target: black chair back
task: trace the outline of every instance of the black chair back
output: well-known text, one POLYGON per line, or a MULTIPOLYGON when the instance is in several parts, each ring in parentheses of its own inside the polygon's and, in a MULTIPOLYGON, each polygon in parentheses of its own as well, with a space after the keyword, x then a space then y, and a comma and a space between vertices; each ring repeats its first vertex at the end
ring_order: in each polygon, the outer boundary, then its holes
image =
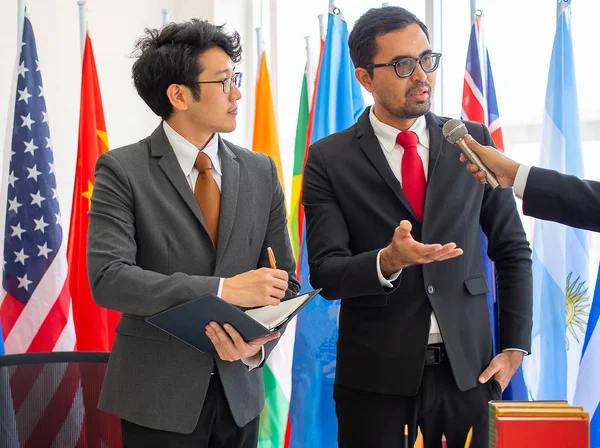
POLYGON ((105 352, 51 352, 0 356, 0 448, 41 447, 80 448, 120 448, 122 444, 120 419, 97 409, 97 405, 106 370, 109 354, 105 352))

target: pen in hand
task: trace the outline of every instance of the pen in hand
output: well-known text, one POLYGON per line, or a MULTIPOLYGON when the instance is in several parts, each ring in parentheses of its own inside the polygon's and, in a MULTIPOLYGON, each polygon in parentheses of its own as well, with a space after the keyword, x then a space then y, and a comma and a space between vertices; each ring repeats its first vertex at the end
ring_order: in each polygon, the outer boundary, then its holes
POLYGON ((268 247, 267 249, 270 265, 271 269, 277 269, 276 264, 276 260, 273 251, 271 247, 268 247))

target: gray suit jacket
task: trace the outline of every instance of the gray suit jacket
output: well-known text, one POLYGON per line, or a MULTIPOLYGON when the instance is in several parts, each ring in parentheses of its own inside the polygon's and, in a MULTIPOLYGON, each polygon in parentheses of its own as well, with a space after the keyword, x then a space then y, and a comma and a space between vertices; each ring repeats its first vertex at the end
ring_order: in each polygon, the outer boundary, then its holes
MULTIPOLYGON (((220 277, 228 277, 269 265, 266 247, 272 246, 280 268, 289 272, 289 295, 299 292, 299 285, 295 278, 295 265, 288 234, 284 197, 273 161, 263 154, 250 151, 220 140, 219 149, 222 165, 222 189, 218 244, 214 247, 198 205, 161 125, 147 138, 135 144, 102 154, 96 165, 95 182, 89 215, 88 258, 88 273, 94 300, 101 306, 122 312, 99 404, 100 409, 146 427, 182 433, 192 433, 199 417, 213 368, 216 364, 235 422, 241 427, 258 416, 264 404, 262 369, 249 370, 241 361, 231 363, 222 361, 214 354, 202 353, 146 323, 143 318, 210 292, 217 293, 220 277)), ((265 355, 269 354, 276 342, 265 345, 265 355)))

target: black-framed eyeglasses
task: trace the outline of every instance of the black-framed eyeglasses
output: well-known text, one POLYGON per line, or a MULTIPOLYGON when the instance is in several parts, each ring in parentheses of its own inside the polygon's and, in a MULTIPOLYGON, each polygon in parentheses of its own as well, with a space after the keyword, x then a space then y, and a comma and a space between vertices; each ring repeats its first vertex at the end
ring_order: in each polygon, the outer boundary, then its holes
POLYGON ((205 81, 199 81, 191 83, 187 83, 190 85, 201 84, 222 83, 223 94, 230 94, 232 91, 234 86, 240 88, 242 80, 242 72, 235 72, 233 76, 221 80, 205 81))
POLYGON ((401 78, 405 78, 412 75, 416 67, 417 62, 419 63, 423 71, 427 73, 433 72, 438 68, 442 54, 440 53, 428 53, 418 58, 404 57, 390 63, 378 64, 369 64, 364 67, 368 69, 393 66, 395 70, 396 75, 401 78))

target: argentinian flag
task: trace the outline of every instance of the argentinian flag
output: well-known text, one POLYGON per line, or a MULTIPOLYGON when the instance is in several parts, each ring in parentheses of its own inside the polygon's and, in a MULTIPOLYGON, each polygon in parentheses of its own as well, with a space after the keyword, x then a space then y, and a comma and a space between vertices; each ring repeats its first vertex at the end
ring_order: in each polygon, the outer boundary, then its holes
MULTIPOLYGON (((534 230, 533 255, 533 311, 532 354, 524 359, 525 380, 531 398, 537 400, 560 399, 573 399, 591 300, 594 289, 595 276, 590 274, 588 255, 589 237, 587 232, 546 221, 536 220, 534 230)), ((540 166, 583 178, 583 168, 576 85, 570 23, 570 1, 561 2, 550 64, 546 96, 540 166)))

